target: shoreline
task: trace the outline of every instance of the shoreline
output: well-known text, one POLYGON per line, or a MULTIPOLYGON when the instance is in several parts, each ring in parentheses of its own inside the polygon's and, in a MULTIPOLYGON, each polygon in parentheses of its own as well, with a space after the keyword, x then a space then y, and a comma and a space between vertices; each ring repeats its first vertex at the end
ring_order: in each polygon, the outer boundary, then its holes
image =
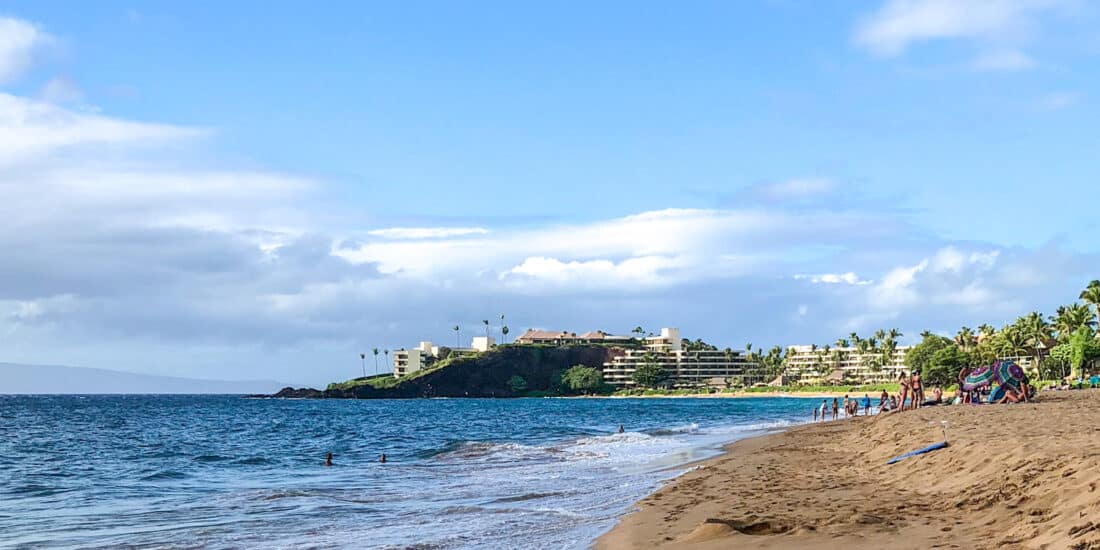
MULTIPOLYGON (((852 396, 861 396, 861 394, 852 392, 743 392, 739 393, 725 393, 678 395, 605 395, 575 396, 561 397, 569 399, 573 398, 590 399, 680 399, 689 398, 710 399, 773 398, 777 397, 794 398, 834 398, 843 399, 845 395, 852 396)), ((871 399, 877 403, 877 395, 870 395, 871 399)))
POLYGON ((1037 402, 1016 405, 938 406, 879 417, 856 417, 843 422, 811 423, 737 440, 723 447, 723 454, 701 462, 642 500, 592 544, 596 549, 656 548, 715 548, 744 547, 780 549, 890 547, 910 548, 945 547, 1100 548, 1100 438, 1094 437, 1100 422, 1100 389, 1063 392, 1042 392, 1037 402), (943 439, 941 422, 947 420, 949 447, 887 466, 887 459, 943 439))

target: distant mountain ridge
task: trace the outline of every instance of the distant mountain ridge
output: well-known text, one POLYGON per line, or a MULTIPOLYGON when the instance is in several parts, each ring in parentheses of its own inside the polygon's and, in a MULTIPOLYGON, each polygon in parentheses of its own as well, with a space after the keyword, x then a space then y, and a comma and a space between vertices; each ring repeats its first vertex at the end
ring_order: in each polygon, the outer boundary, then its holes
POLYGON ((105 369, 49 365, 39 365, 0 363, 0 394, 249 394, 274 392, 288 384, 269 380, 256 380, 234 381, 197 379, 143 374, 105 369))

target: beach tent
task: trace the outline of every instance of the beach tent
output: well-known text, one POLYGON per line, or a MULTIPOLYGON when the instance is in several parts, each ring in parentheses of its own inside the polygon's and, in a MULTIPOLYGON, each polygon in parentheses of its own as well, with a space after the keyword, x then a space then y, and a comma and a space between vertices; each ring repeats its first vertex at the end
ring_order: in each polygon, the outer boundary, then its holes
POLYGON ((963 381, 962 389, 965 391, 971 391, 983 388, 989 386, 994 380, 994 369, 989 366, 982 366, 970 372, 963 381))

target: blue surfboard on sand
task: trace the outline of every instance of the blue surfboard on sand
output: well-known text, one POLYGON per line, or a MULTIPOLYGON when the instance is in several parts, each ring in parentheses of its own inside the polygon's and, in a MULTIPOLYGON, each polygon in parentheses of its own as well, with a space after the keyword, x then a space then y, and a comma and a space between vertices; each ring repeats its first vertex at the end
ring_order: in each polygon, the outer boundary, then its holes
POLYGON ((921 449, 915 450, 893 458, 888 461, 887 464, 893 464, 910 457, 915 456, 936 450, 947 447, 949 443, 943 441, 921 449))

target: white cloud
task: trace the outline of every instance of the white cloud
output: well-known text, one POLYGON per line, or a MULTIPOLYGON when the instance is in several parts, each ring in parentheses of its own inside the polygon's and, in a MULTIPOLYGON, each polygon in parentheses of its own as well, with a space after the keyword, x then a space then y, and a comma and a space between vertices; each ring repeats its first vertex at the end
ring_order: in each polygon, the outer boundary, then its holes
POLYGON ((677 261, 671 258, 656 256, 646 256, 626 259, 618 262, 602 259, 597 260, 564 262, 555 258, 539 257, 530 257, 499 276, 501 280, 512 283, 519 283, 517 276, 525 283, 533 281, 588 288, 626 285, 619 290, 628 291, 638 290, 639 286, 646 287, 669 283, 661 275, 662 270, 677 267, 677 261))
POLYGON ((855 272, 847 272, 845 273, 829 273, 810 275, 799 274, 794 276, 795 279, 802 280, 808 280, 812 283, 819 284, 834 284, 861 285, 867 285, 872 283, 872 281, 860 279, 855 272))
POLYGON ((0 84, 11 82, 18 77, 31 66, 36 52, 39 48, 51 40, 50 36, 31 23, 18 19, 6 17, 0 17, 0 84))
POLYGON ((889 0, 876 12, 862 20, 857 26, 854 39, 856 43, 881 56, 893 56, 901 54, 913 43, 938 39, 975 39, 994 44, 1003 44, 1028 34, 1034 24, 1032 20, 1036 14, 1067 3, 1060 0, 987 0, 971 1, 949 0, 889 0))
POLYGON ((1076 92, 1064 91, 1060 91, 1047 94, 1038 99, 1038 104, 1041 110, 1054 111, 1065 109, 1076 105, 1081 100, 1081 94, 1076 92))
POLYGON ((973 68, 980 71, 1021 71, 1030 69, 1036 67, 1036 62, 1031 57, 1024 53, 1016 50, 1002 50, 998 51, 987 52, 977 57, 972 64, 973 68))
POLYGON ((368 235, 392 239, 436 239, 475 235, 483 235, 489 233, 488 229, 480 227, 418 227, 414 228, 402 227, 394 227, 367 231, 368 235))
POLYGON ((776 201, 796 200, 828 194, 834 190, 835 186, 834 181, 823 178, 810 178, 808 179, 794 179, 762 185, 755 189, 756 194, 767 200, 776 201))
POLYGON ((53 78, 46 83, 39 92, 39 96, 45 101, 53 103, 80 103, 84 98, 84 94, 80 87, 70 78, 63 76, 59 76, 53 78))
MULTIPOLYGON (((501 274, 519 274, 536 268, 547 271, 540 278, 553 278, 552 273, 569 274, 583 269, 588 277, 620 281, 627 269, 638 269, 635 280, 653 277, 653 284, 736 277, 771 266, 780 266, 795 261, 790 249, 821 242, 833 245, 851 239, 865 238, 860 229, 867 220, 860 216, 827 212, 803 213, 751 210, 667 209, 600 221, 444 238, 403 240, 381 238, 359 242, 338 249, 335 253, 353 263, 372 262, 384 273, 426 280, 437 280, 491 273, 493 281, 501 274), (660 271, 638 267, 656 265, 656 258, 663 258, 660 271), (543 258, 532 264, 525 264, 529 258, 543 258)), ((876 216, 884 231, 890 232, 890 224, 876 216)), ((510 280, 516 288, 525 280, 510 280)), ((446 227, 439 234, 447 235, 446 227)))
POLYGON ((141 145, 198 136, 204 133, 200 130, 168 125, 125 121, 94 114, 77 112, 44 102, 31 100, 8 94, 0 93, 0 166, 32 160, 36 157, 63 149, 107 145, 141 145))

